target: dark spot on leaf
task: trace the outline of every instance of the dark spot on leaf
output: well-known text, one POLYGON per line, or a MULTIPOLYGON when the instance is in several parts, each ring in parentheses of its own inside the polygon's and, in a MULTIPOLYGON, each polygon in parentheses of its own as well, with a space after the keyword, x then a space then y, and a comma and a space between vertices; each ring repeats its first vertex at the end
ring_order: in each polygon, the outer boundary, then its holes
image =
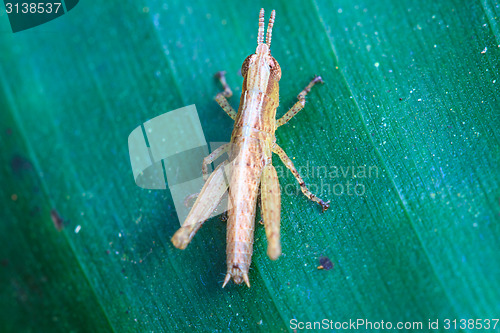
POLYGON ((324 270, 329 270, 333 268, 334 266, 334 265, 328 257, 320 257, 319 260, 320 266, 322 266, 324 270))
POLYGON ((17 154, 12 157, 11 162, 11 167, 14 173, 20 173, 20 172, 33 169, 33 167, 30 161, 25 158, 17 154))
POLYGON ((61 231, 63 229, 64 225, 64 221, 59 214, 56 209, 52 209, 50 215, 51 213, 52 222, 53 220, 54 225, 58 231, 61 231))

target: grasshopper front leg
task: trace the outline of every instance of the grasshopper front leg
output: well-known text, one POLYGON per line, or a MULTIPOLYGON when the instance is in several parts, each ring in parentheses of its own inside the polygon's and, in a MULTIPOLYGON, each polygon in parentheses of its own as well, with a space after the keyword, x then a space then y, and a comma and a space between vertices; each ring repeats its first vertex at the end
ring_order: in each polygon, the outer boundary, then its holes
POLYGON ((225 76, 225 71, 220 71, 215 74, 215 77, 219 79, 224 89, 224 90, 216 95, 215 99, 217 102, 226 113, 234 120, 236 120, 237 113, 235 111, 231 106, 228 101, 229 100, 226 99, 231 97, 233 93, 226 81, 225 76))
POLYGON ((283 149, 274 142, 272 149, 274 153, 278 154, 281 160, 285 165, 292 173, 295 177, 299 184, 304 195, 305 195, 311 200, 316 202, 322 206, 323 212, 329 208, 329 202, 325 202, 310 191, 305 184, 302 178, 296 169, 292 161, 286 154, 283 149))
POLYGON ((267 242, 268 240, 267 254, 271 260, 276 260, 281 255, 280 232, 280 217, 281 203, 279 182, 276 170, 272 164, 269 164, 264 167, 261 178, 261 201, 262 207, 261 212, 265 227, 267 242))
POLYGON ((276 127, 282 126, 286 123, 303 109, 305 105, 305 98, 312 88, 316 83, 324 83, 324 82, 320 76, 315 76, 305 88, 301 91, 297 97, 299 100, 288 112, 277 121, 276 127))
POLYGON ((225 161, 218 166, 205 183, 193 206, 181 228, 175 233, 171 240, 174 246, 180 249, 185 249, 202 225, 207 220, 218 205, 228 188, 228 183, 225 177, 225 167, 228 161, 225 161))

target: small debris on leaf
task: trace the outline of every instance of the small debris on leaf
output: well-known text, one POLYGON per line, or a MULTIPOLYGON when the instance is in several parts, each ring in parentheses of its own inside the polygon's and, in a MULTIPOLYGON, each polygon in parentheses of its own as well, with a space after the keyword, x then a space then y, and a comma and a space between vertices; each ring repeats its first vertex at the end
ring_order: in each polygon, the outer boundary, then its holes
POLYGON ((64 221, 59 214, 57 210, 53 209, 52 209, 50 213, 51 217, 55 227, 58 231, 61 231, 63 229, 64 225, 64 221))
POLYGON ((328 257, 320 257, 319 260, 320 266, 317 267, 317 269, 322 270, 322 269, 326 270, 330 270, 333 269, 334 265, 328 257))

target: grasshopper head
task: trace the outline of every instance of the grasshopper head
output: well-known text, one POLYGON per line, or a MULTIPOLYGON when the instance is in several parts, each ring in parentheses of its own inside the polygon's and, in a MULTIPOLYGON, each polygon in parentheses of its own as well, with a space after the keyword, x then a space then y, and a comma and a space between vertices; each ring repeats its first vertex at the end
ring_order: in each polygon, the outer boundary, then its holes
POLYGON ((248 56, 243 63, 241 71, 244 78, 247 74, 250 67, 259 69, 266 68, 269 70, 271 76, 278 81, 281 79, 281 70, 279 65, 275 58, 271 56, 270 48, 272 36, 272 30, 275 18, 275 10, 272 11, 267 30, 265 42, 264 41, 264 11, 263 7, 260 11, 259 20, 258 40, 258 45, 255 53, 248 56))

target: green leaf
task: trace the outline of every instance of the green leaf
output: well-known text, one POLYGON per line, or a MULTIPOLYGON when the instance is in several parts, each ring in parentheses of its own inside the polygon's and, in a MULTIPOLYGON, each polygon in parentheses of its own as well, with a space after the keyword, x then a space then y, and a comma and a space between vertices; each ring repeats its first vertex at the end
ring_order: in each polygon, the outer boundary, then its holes
POLYGON ((473 326, 459 326, 459 319, 493 319, 500 313, 500 214, 499 83, 500 38, 498 1, 363 1, 286 1, 271 4, 143 1, 80 2, 72 11, 49 23, 13 35, 5 15, 0 15, 0 129, 1 219, 0 330, 21 332, 42 331, 159 331, 294 330, 291 320, 347 322, 363 319, 375 322, 422 322, 424 332, 429 322, 439 319, 439 330, 445 330, 444 319, 457 320, 456 329, 474 331, 473 326), (245 57, 255 51, 259 7, 276 10, 272 52, 282 67, 280 116, 285 113, 314 74, 320 74, 326 82, 309 93, 305 109, 276 133, 277 140, 299 169, 314 194, 331 201, 331 209, 325 213, 301 194, 292 175, 274 158, 282 188, 282 256, 275 263, 267 258, 264 228, 257 226, 250 279, 253 287, 231 285, 221 289, 225 268, 225 226, 216 218, 207 222, 184 252, 173 247, 169 239, 180 226, 169 190, 143 190, 134 184, 126 140, 131 131, 149 119, 187 105, 196 104, 207 142, 224 142, 229 140, 233 123, 212 99, 221 88, 212 75, 224 69, 236 95, 229 102, 237 108, 242 79, 237 73, 245 57), (319 257, 327 257, 335 264, 332 270, 319 270, 319 257), (64 222, 60 232, 55 226, 57 213, 64 222))

